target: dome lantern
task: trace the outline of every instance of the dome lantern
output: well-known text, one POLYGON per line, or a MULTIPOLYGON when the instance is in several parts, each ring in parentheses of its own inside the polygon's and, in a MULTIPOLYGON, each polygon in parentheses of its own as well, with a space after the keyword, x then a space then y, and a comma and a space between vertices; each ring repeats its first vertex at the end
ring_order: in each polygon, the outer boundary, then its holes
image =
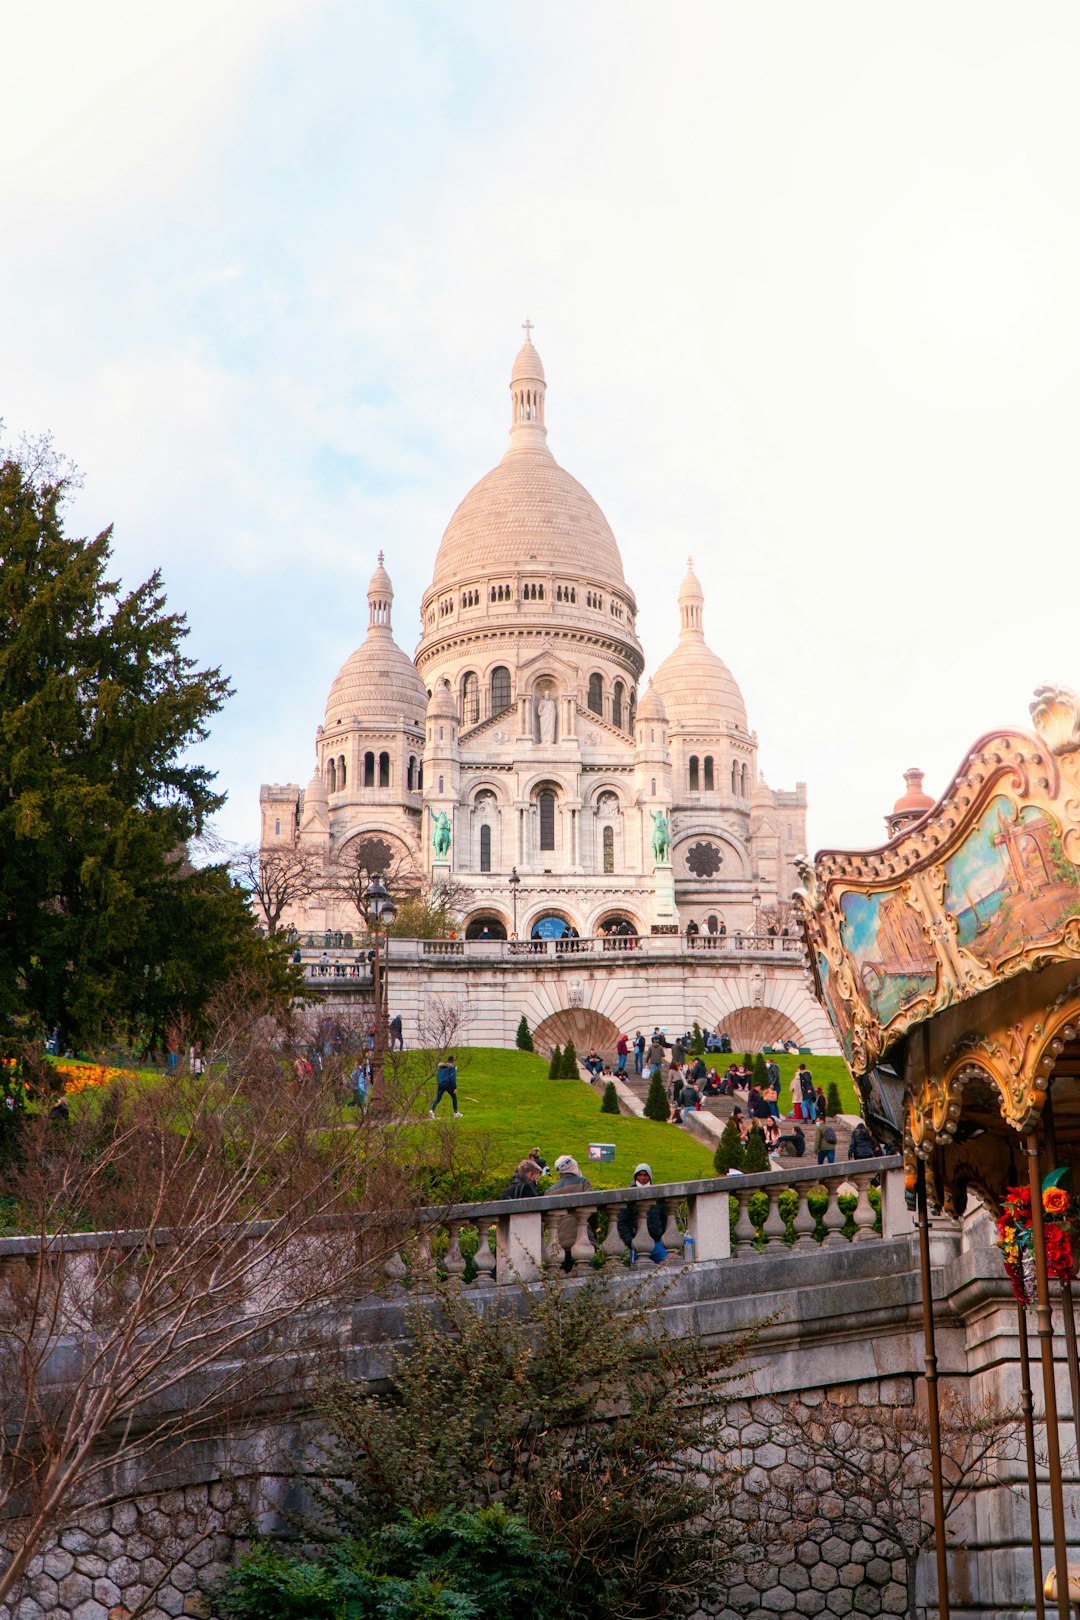
POLYGON ((704 594, 700 583, 694 571, 692 557, 688 557, 686 574, 679 589, 678 598, 680 617, 680 637, 694 636, 699 639, 703 639, 703 614, 704 594))
POLYGON ((527 319, 523 324, 526 336, 513 365, 510 386, 512 401, 512 420, 510 432, 511 450, 547 451, 544 412, 546 381, 542 361, 531 340, 532 322, 527 319))
POLYGON ((378 554, 378 564, 369 584, 368 590, 369 614, 369 631, 385 630, 388 635, 392 633, 391 613, 394 594, 391 581, 384 565, 384 554, 381 550, 378 554))

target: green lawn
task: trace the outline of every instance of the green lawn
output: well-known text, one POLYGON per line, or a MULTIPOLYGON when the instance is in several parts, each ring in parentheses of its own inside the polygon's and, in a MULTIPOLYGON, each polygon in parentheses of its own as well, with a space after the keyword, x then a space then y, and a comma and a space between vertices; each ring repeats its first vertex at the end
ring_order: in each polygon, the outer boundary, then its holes
MULTIPOLYGON (((714 1175, 711 1149, 675 1125, 600 1113, 600 1094, 579 1080, 548 1080, 546 1059, 515 1050, 472 1048, 457 1051, 458 1101, 463 1117, 453 1125, 466 1139, 490 1139, 486 1162, 508 1182, 518 1161, 537 1145, 550 1166, 562 1153, 571 1153, 596 1188, 611 1188, 629 1185, 635 1163, 649 1162, 656 1182, 699 1179, 714 1175), (615 1143, 616 1157, 613 1163, 588 1162, 588 1142, 615 1143)), ((447 1121, 451 1117, 446 1099, 440 1107, 447 1121)))

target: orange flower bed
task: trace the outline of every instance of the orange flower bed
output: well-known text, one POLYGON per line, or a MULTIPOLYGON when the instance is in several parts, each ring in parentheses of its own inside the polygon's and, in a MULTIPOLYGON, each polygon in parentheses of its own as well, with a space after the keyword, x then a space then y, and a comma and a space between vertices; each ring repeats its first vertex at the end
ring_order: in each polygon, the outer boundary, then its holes
POLYGON ((137 1075, 132 1071, 121 1068, 87 1064, 58 1063, 54 1065, 56 1072, 63 1076, 65 1083, 64 1087, 66 1095, 73 1095, 90 1088, 106 1084, 118 1078, 137 1080, 137 1075))

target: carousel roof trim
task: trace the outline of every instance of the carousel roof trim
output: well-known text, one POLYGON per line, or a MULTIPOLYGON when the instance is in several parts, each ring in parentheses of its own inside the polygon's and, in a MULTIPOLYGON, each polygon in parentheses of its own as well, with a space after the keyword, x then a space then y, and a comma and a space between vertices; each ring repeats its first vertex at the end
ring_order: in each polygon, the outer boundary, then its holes
POLYGON ((977 996, 1019 974, 1080 957, 1080 701, 1069 688, 1038 687, 1031 709, 1037 735, 1005 729, 988 733, 975 744, 934 808, 883 846, 868 850, 826 850, 801 865, 804 888, 798 896, 818 991, 854 1073, 865 1074, 900 1036, 944 1010, 977 996))

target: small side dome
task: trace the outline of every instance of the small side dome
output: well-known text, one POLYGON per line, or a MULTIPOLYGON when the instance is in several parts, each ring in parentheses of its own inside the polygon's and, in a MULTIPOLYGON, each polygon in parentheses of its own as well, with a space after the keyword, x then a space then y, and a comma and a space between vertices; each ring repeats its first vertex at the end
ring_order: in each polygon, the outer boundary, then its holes
POLYGON ((638 721, 667 722, 667 712, 663 702, 653 683, 650 678, 646 691, 637 708, 636 717, 638 721))
POLYGON ((427 706, 427 718, 433 718, 457 720, 457 713, 452 692, 448 681, 444 677, 438 681, 427 706))

